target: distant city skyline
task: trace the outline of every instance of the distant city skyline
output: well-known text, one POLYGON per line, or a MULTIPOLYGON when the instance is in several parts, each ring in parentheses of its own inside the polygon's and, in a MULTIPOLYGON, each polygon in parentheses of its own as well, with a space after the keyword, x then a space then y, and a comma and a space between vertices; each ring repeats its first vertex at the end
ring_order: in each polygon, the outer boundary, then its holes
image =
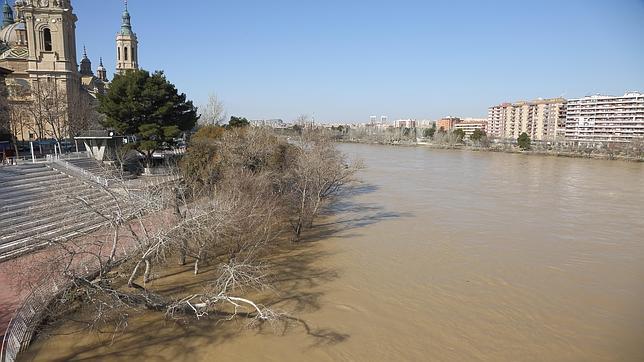
MULTIPOLYGON (((524 99, 563 97, 576 98, 594 94, 620 95, 627 91, 644 91, 644 41, 644 0, 598 1, 573 0, 564 2, 548 0, 527 4, 506 0, 483 2, 464 0, 447 2, 405 1, 356 1, 349 3, 336 0, 308 3, 291 0, 230 2, 196 0, 187 5, 167 0, 154 1, 130 0, 129 5, 134 30, 140 41, 139 63, 146 70, 164 70, 170 79, 198 105, 204 104, 210 93, 216 93, 224 103, 228 114, 254 119, 280 118, 290 122, 300 114, 313 115, 318 123, 327 121, 368 122, 371 115, 387 115, 390 121, 398 119, 437 119, 449 115, 484 118, 490 105, 524 99)), ((121 0, 100 1, 72 0, 78 17, 77 34, 79 52, 86 46, 95 70, 100 56, 113 78, 116 53, 113 40, 120 26, 121 0)))

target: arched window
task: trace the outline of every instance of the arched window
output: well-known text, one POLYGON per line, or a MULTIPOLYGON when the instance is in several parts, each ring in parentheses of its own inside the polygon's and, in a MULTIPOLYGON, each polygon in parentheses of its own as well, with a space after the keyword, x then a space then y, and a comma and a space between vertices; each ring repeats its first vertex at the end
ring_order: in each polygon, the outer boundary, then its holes
POLYGON ((124 60, 127 61, 128 61, 128 48, 126 47, 124 47, 124 60))
POLYGON ((44 28, 43 31, 44 51, 51 51, 53 50, 52 43, 52 37, 51 30, 48 28, 44 28))
POLYGON ((121 48, 119 47, 117 47, 118 57, 119 62, 121 59, 121 48))

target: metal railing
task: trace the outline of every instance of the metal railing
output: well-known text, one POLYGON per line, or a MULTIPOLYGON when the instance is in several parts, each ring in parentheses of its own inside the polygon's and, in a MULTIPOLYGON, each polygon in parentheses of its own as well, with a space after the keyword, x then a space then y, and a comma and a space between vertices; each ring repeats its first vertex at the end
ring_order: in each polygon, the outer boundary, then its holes
MULTIPOLYGON (((74 282, 70 280, 65 281, 47 280, 30 292, 21 305, 15 312, 7 327, 0 349, 0 362, 14 362, 20 353, 26 351, 30 345, 32 339, 36 330, 41 324, 45 313, 50 304, 64 291, 74 286, 74 282)), ((99 273, 98 266, 84 273, 84 277, 91 279, 96 277, 99 273)), ((115 265, 121 263, 128 255, 123 255, 115 261, 115 265)))
MULTIPOLYGON (((102 186, 107 187, 109 186, 109 179, 94 174, 80 167, 74 165, 66 161, 73 158, 68 158, 64 159, 51 157, 52 160, 51 163, 55 164, 83 177, 102 186)), ((85 157, 79 157, 75 159, 84 158, 85 157)))
POLYGON ((55 281, 48 281, 32 291, 25 299, 20 308, 18 308, 10 322, 5 333, 0 351, 0 361, 5 362, 12 362, 16 360, 18 354, 26 350, 32 338, 36 328, 39 324, 46 309, 49 304, 61 290, 55 281))
POLYGON ((13 166, 23 164, 27 162, 27 158, 23 156, 24 157, 7 157, 3 159, 0 163, 0 167, 5 166, 13 166))

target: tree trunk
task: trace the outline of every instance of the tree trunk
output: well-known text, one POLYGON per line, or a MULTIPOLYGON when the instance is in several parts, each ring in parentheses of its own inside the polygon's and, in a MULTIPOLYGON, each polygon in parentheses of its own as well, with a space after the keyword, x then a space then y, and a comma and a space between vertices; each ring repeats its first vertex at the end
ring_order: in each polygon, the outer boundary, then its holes
POLYGON ((187 246, 187 242, 186 240, 182 240, 181 246, 180 255, 179 261, 180 265, 185 266, 186 264, 187 246))
POLYGON ((203 253, 201 250, 199 251, 194 264, 194 275, 197 275, 199 272, 199 263, 202 257, 203 253))
MULTIPOLYGON (((184 215, 182 215, 180 208, 178 193, 177 189, 176 188, 173 190, 175 194, 174 201, 174 209, 173 213, 177 218, 179 220, 185 219, 184 215)), ((184 239, 181 243, 181 248, 180 253, 179 262, 182 266, 186 264, 187 245, 187 241, 184 239)))
POLYGON ((14 145, 14 150, 16 159, 16 163, 17 163, 19 156, 19 150, 17 144, 17 136, 12 132, 13 143, 14 145))
POLYGON ((145 262, 144 284, 144 285, 150 281, 150 277, 152 266, 152 265, 149 259, 146 259, 145 262))
POLYGON ((135 280, 137 273, 138 275, 138 270, 142 262, 141 259, 136 265, 133 270, 131 275, 128 281, 128 287, 130 287, 130 288, 134 287, 134 278, 135 280))

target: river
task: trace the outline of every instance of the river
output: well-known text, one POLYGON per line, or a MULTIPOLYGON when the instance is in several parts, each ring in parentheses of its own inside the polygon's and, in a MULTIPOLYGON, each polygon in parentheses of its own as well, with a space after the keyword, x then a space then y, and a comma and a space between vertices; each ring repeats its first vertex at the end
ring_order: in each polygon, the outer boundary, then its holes
POLYGON ((134 319, 130 324, 131 332, 112 341, 108 338, 99 343, 89 335, 59 336, 37 341, 25 359, 179 360, 294 361, 428 361, 644 361, 644 164, 636 163, 402 147, 359 145, 341 145, 344 153, 363 159, 367 167, 360 175, 362 183, 334 206, 335 213, 323 220, 313 241, 297 247, 293 254, 302 267, 283 280, 284 309, 306 321, 317 338, 296 325, 282 335, 281 330, 244 330, 236 326, 200 322, 186 327, 161 320, 134 319))

